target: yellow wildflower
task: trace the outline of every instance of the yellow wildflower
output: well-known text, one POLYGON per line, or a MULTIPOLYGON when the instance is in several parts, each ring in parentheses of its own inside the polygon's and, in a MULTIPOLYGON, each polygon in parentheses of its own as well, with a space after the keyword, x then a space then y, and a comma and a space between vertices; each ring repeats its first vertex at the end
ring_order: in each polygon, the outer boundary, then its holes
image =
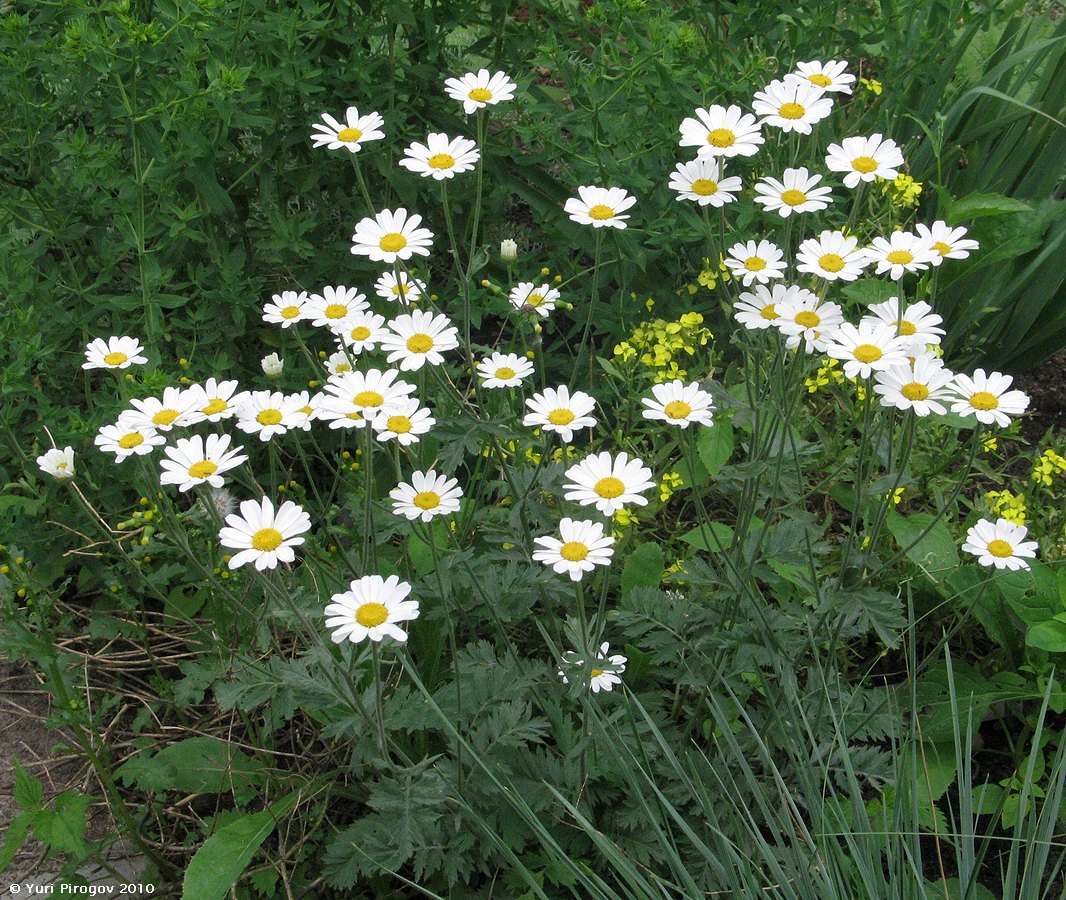
POLYGON ((1008 489, 1001 491, 990 491, 985 494, 984 502, 992 514, 1019 525, 1024 525, 1026 521, 1026 502, 1024 494, 1013 495, 1008 489))
POLYGON ((874 79, 860 78, 859 80, 864 89, 876 96, 881 96, 883 89, 883 87, 880 81, 874 79))
POLYGON ((1045 450, 1033 468, 1032 479, 1038 483, 1047 486, 1051 485, 1056 474, 1066 473, 1066 460, 1052 449, 1045 450))
POLYGON ((682 476, 676 472, 669 472, 664 474, 659 485, 659 495, 662 502, 667 501, 672 495, 677 488, 681 487, 684 483, 682 476))
POLYGON ((895 179, 884 183, 882 187, 882 193, 889 196, 891 204, 898 208, 904 208, 917 207, 923 188, 922 183, 915 181, 910 175, 901 174, 895 179))

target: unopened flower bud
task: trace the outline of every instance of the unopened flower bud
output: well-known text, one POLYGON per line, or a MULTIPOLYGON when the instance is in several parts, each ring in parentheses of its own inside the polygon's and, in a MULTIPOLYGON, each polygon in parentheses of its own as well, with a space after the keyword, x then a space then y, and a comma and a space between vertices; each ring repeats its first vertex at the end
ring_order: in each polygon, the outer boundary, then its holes
POLYGON ((284 363, 276 352, 268 355, 261 360, 262 371, 269 377, 274 378, 279 378, 283 372, 284 363))
POLYGON ((500 249, 500 255, 503 262, 514 262, 517 258, 517 245, 515 241, 510 239, 505 239, 501 242, 500 249))

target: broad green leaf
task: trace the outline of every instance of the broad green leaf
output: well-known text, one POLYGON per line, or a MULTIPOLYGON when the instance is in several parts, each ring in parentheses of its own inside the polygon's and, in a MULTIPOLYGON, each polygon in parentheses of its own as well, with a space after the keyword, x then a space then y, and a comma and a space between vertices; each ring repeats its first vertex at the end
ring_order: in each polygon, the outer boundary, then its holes
POLYGON ((731 422, 724 418, 717 418, 713 426, 702 428, 697 441, 697 449, 701 460, 709 473, 713 477, 729 459, 734 447, 734 435, 731 422))
POLYGON ((148 751, 143 751, 120 768, 117 773, 124 782, 148 791, 176 790, 187 793, 220 793, 232 791, 238 796, 247 795, 262 778, 262 763, 225 741, 210 737, 194 737, 169 745, 152 756, 148 751))
POLYGON ((661 581, 665 564, 664 556, 661 548, 657 543, 649 542, 640 545, 631 553, 623 569, 621 578, 622 592, 623 597, 629 594, 633 589, 641 587, 657 588, 661 581))
POLYGON ((75 791, 67 791, 56 797, 53 808, 39 811, 33 816, 33 829, 35 837, 53 849, 68 852, 78 856, 84 856, 85 852, 84 835, 86 816, 90 800, 89 796, 75 791))
POLYGON ((995 193, 973 193, 952 203, 946 216, 947 222, 952 225, 968 220, 988 216, 993 216, 1031 212, 1032 208, 1029 204, 995 193))
POLYGON ((712 522, 707 527, 699 526, 683 535, 679 538, 696 549, 711 552, 717 552, 730 546, 733 540, 734 530, 724 523, 712 522))
POLYGON ((907 516, 889 513, 886 524, 902 550, 906 549, 908 558, 926 574, 935 583, 942 581, 941 574, 959 567, 959 555, 955 540, 943 518, 934 521, 934 515, 927 513, 917 513, 907 516))
POLYGON ((1066 652, 1066 623, 1055 619, 1051 619, 1031 626, 1027 632, 1025 638, 1025 645, 1050 652, 1066 652))

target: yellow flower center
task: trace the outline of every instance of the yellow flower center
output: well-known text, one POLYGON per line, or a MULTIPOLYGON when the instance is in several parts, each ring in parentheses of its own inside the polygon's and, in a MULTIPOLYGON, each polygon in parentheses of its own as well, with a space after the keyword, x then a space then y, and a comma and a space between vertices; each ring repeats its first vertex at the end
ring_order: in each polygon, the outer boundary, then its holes
POLYGON ((353 143, 358 141, 362 135, 362 131, 353 127, 347 127, 337 132, 337 139, 343 142, 349 142, 353 143))
POLYGON ((1012 556, 1014 550, 1009 543, 1001 539, 994 539, 988 543, 987 549, 989 553, 998 558, 1006 558, 1012 556))
POLYGON ((492 99, 493 95, 489 89, 481 87, 478 87, 471 90, 468 95, 469 99, 478 102, 485 103, 492 99))
POLYGON ((407 244, 407 240, 405 236, 399 233, 387 233, 380 239, 379 244, 380 249, 386 252, 391 253, 400 252, 407 244))
POLYGON ((779 116, 786 119, 795 120, 802 118, 807 110, 801 105, 794 102, 785 102, 779 109, 779 116))
POLYGON ((283 536, 280 531, 272 527, 266 527, 260 529, 254 533, 251 540, 252 548, 259 551, 272 551, 278 548, 283 542, 283 536))
POLYGON ((387 423, 387 430, 393 433, 400 434, 409 433, 412 429, 412 422, 408 417, 401 415, 393 415, 388 418, 387 423))
POLYGON ((327 318, 338 319, 345 317, 348 312, 348 307, 343 304, 334 303, 327 306, 324 311, 327 318))
POLYGON ((528 296, 525 301, 526 304, 534 308, 540 306, 544 301, 544 296, 537 293, 533 293, 528 296))
POLYGON ((973 394, 969 399, 972 407, 978 410, 986 411, 998 408, 999 404, 997 397, 991 393, 986 391, 980 391, 973 394))
POLYGON ((807 200, 807 195, 803 192, 796 189, 790 189, 783 192, 780 199, 786 204, 793 207, 797 206, 803 203, 807 200))
POLYGON ((598 204, 591 207, 588 212, 589 216, 594 219, 600 221, 606 220, 612 218, 615 214, 614 209, 602 204, 598 204))
POLYGON ((745 260, 743 264, 746 269, 752 272, 757 272, 766 268, 766 260, 758 256, 751 256, 745 260))
POLYGON ((357 412, 351 412, 346 414, 346 418, 355 421, 362 421, 363 417, 357 412))
POLYGON ((912 382, 905 385, 901 388, 902 395, 909 400, 914 401, 923 401, 927 399, 930 392, 926 385, 916 382, 912 382))
POLYGON ((796 314, 794 318, 795 322, 805 328, 813 328, 820 324, 821 318, 816 312, 804 310, 796 314))
POLYGON ((406 344, 407 349, 413 353, 427 353, 433 348, 434 344, 433 338, 429 334, 420 333, 412 335, 407 341, 406 344))
POLYGON ((676 400, 665 404, 664 411, 668 418, 677 420, 684 419, 691 413, 692 409, 687 402, 676 400))
POLYGON ((379 407, 384 401, 384 396, 377 392, 368 390, 365 390, 358 393, 353 399, 353 404, 363 407, 379 407))
POLYGON ((808 81, 820 87, 827 87, 832 84, 832 79, 824 74, 817 73, 807 76, 808 81))
POLYGON ((938 241, 933 244, 932 248, 936 250, 942 257, 947 255, 952 250, 951 246, 944 242, 938 241))
POLYGON ((590 675, 593 678, 599 677, 603 674, 605 670, 599 669, 592 669, 590 675))
POLYGON ((878 167, 878 163, 874 158, 867 156, 860 156, 852 160, 852 168, 856 171, 865 174, 875 171, 878 167))
POLYGON ((371 332, 369 328, 365 326, 357 326, 350 331, 350 338, 355 341, 363 341, 370 337, 371 332))
POLYGON ((144 439, 143 435, 137 432, 132 432, 121 437, 118 441, 118 446, 124 449, 131 449, 143 443, 144 439))
POLYGON ((293 319, 299 316, 301 311, 300 307, 293 305, 284 306, 280 311, 280 316, 285 319, 293 319))
POLYGON ((218 468, 217 464, 209 460, 205 460, 192 464, 188 469, 188 473, 191 477, 201 479, 206 479, 215 473, 218 468))
POLYGON ((508 380, 514 378, 516 374, 515 370, 509 367, 504 366, 497 369, 495 373, 495 378, 502 380, 508 380))
POLYGON ((448 169, 454 166, 456 162, 455 158, 449 154, 445 153, 439 153, 429 157, 427 163, 430 168, 441 170, 448 169))
POLYGON ((152 416, 152 420, 153 424, 163 426, 172 424, 177 419, 180 414, 177 410, 169 409, 162 409, 152 416))
POLYGON ((276 409, 265 409, 257 414, 256 421, 260 424, 266 426, 273 426, 281 423, 283 417, 281 412, 276 409))
POLYGON ((225 411, 228 407, 228 402, 220 398, 212 398, 206 406, 201 409, 201 413, 207 416, 218 414, 225 411))
POLYGON ((127 361, 129 358, 127 354, 117 351, 106 354, 103 358, 105 363, 110 366, 119 366, 127 361))
POLYGON ((828 253, 821 256, 818 261, 819 267, 829 272, 839 272, 844 268, 845 263, 842 257, 834 253, 828 253))
POLYGON ((335 364, 333 370, 334 374, 343 374, 352 371, 352 366, 345 362, 335 364))
POLYGON ((366 628, 371 628, 379 626, 385 623, 388 618, 388 611, 386 605, 376 602, 368 602, 360 605, 356 612, 356 620, 358 624, 366 628))
POLYGON ((418 492, 414 497, 412 502, 417 507, 424 510, 428 510, 433 509, 440 505, 440 497, 436 492, 430 491, 418 492))
POLYGON ((575 417, 574 413, 568 409, 562 408, 551 411, 547 418, 551 424, 559 426, 565 426, 574 421, 575 417))
POLYGON ((314 411, 310 405, 302 407, 297 411, 308 416, 310 416, 314 411))
POLYGON ((761 317, 770 321, 776 320, 779 316, 776 310, 775 304, 771 303, 764 307, 761 311, 761 317))
POLYGON ((913 261, 914 257, 909 251, 903 250, 895 250, 888 253, 886 257, 887 261, 893 264, 898 264, 905 265, 913 261))
POLYGON ((601 497, 608 499, 613 499, 621 495, 625 492, 625 485, 623 481, 612 476, 599 479, 594 486, 594 491, 601 497))
POLYGON ((900 320, 898 324, 900 334, 906 336, 914 335, 917 330, 916 326, 911 322, 907 320, 900 320))
POLYGON ((710 179, 699 178, 692 183, 691 189, 693 193, 699 196, 707 196, 714 195, 718 190, 717 182, 710 179))
POLYGON ((736 136, 731 130, 724 128, 718 128, 710 131, 707 136, 707 142, 711 145, 718 148, 727 148, 733 145, 736 141, 736 136))
POLYGON ((861 344, 854 349, 853 354, 856 359, 863 363, 872 363, 882 358, 883 354, 882 350, 876 346, 871 344, 861 344))
POLYGON ((588 555, 588 550, 587 546, 580 542, 572 541, 563 544, 559 551, 561 556, 568 561, 574 562, 584 560, 588 555))

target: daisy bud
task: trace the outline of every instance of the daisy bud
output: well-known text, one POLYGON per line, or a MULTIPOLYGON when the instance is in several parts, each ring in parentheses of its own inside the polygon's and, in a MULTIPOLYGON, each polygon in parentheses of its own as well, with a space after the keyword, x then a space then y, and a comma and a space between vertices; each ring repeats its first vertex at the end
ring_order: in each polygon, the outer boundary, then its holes
POLYGON ((48 451, 35 459, 39 467, 45 474, 50 475, 59 481, 67 481, 73 479, 75 474, 74 467, 74 450, 69 446, 61 450, 57 448, 48 451))
POLYGON ((510 239, 505 239, 501 242, 500 249, 500 254, 501 260, 507 263, 517 260, 517 245, 515 241, 510 239))
POLYGON ((279 378, 283 372, 284 363, 276 352, 268 355, 261 360, 262 371, 269 377, 274 378, 279 378))

